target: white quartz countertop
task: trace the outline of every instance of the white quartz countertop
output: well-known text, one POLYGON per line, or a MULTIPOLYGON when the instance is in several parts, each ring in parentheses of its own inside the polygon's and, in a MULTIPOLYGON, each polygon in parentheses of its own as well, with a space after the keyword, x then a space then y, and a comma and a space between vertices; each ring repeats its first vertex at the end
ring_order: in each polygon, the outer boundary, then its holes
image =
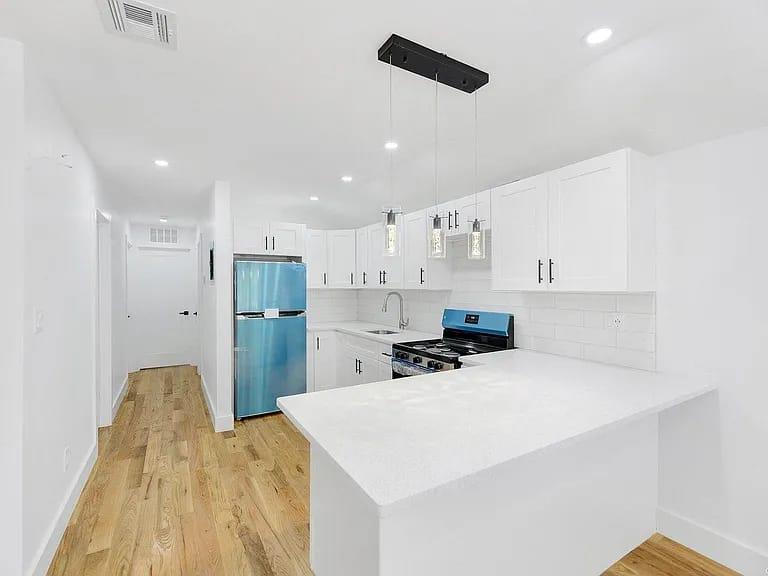
POLYGON ((387 506, 530 453, 558 445, 618 423, 663 410, 714 390, 713 383, 521 350, 511 350, 472 358, 468 361, 478 365, 450 371, 282 398, 277 401, 282 410, 310 441, 326 451, 384 513, 387 506))
POLYGON ((306 329, 310 332, 327 331, 331 330, 341 332, 387 344, 440 338, 440 335, 409 330, 400 330, 395 327, 357 321, 349 321, 347 322, 339 322, 309 323, 306 329), (397 334, 370 334, 367 330, 394 330, 397 334))

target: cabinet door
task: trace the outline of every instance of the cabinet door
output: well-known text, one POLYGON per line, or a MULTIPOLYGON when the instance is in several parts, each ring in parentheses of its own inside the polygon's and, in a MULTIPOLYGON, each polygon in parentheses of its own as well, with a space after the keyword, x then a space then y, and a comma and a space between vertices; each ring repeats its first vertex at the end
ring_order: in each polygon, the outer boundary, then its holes
POLYGON ((316 332, 313 339, 311 340, 314 347, 313 353, 314 359, 314 380, 315 390, 325 390, 335 388, 339 386, 337 379, 337 357, 336 334, 332 331, 325 332, 316 332))
POLYGON ((491 190, 485 190, 478 193, 476 198, 474 194, 460 199, 455 202, 454 215, 454 222, 458 221, 457 234, 467 234, 471 229, 471 224, 476 217, 482 221, 483 225, 486 230, 491 228, 491 190))
POLYGON ((269 224, 262 222, 257 222, 235 219, 233 230, 234 234, 233 243, 234 253, 248 255, 261 255, 268 254, 270 250, 269 237, 269 224))
POLYGON ((547 241, 547 176, 543 175, 508 184, 493 190, 492 197, 492 219, 493 237, 491 242, 492 254, 492 286, 494 290, 548 290, 547 241))
POLYGON ((274 222, 270 224, 269 237, 269 246, 272 254, 285 256, 305 256, 305 236, 306 226, 302 224, 274 222))
POLYGON ((335 230, 327 232, 328 260, 328 286, 332 288, 350 288, 354 287, 354 279, 356 263, 355 245, 356 241, 356 234, 355 230, 335 230))
POLYGON ((549 195, 549 255, 553 263, 553 288, 560 290, 626 290, 628 245, 627 236, 627 194, 628 188, 627 151, 623 150, 557 170, 550 174, 549 195))
POLYGON ((427 270, 427 219, 426 210, 404 215, 404 236, 405 244, 403 248, 403 272, 404 288, 409 289, 418 289, 425 288, 427 270))
POLYGON ((307 282, 309 288, 322 288, 327 286, 327 235, 325 231, 317 230, 307 230, 307 254, 306 258, 307 274, 307 282))
POLYGON ((368 268, 369 273, 368 282, 369 286, 375 288, 383 288, 383 248, 384 244, 383 227, 380 223, 368 227, 368 259, 369 263, 368 268))
POLYGON ((380 361, 375 363, 377 368, 377 375, 375 381, 380 382, 387 381, 392 379, 392 373, 391 362, 380 361))
POLYGON ((339 346, 339 352, 337 356, 338 361, 337 366, 337 387, 343 387, 352 386, 360 383, 360 376, 358 373, 358 357, 354 350, 346 346, 339 346))
POLYGON ((379 365, 380 363, 369 358, 358 356, 358 364, 359 370, 357 383, 361 384, 375 382, 379 380, 380 372, 379 365))
POLYGON ((371 277, 369 267, 369 250, 368 227, 356 230, 356 249, 355 286, 359 288, 370 287, 371 277))
POLYGON ((384 255, 384 227, 380 224, 371 227, 370 235, 371 241, 368 243, 372 250, 376 251, 371 253, 376 255, 376 261, 379 265, 377 269, 375 281, 379 282, 379 277, 378 270, 381 269, 381 287, 396 289, 402 287, 403 279, 403 254, 404 250, 403 241, 403 214, 398 214, 397 219, 398 242, 400 245, 400 250, 399 254, 392 256, 384 255))

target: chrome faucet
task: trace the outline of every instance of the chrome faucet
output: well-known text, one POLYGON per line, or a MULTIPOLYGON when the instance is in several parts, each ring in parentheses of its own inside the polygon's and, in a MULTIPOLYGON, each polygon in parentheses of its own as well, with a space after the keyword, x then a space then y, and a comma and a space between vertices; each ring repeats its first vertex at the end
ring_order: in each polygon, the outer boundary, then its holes
POLYGON ((404 319, 403 313, 404 311, 404 301, 403 296, 398 292, 392 291, 386 294, 384 303, 382 307, 382 311, 386 313, 388 309, 388 303, 390 296, 396 296, 399 300, 399 329, 403 330, 407 328, 409 323, 409 318, 404 319))

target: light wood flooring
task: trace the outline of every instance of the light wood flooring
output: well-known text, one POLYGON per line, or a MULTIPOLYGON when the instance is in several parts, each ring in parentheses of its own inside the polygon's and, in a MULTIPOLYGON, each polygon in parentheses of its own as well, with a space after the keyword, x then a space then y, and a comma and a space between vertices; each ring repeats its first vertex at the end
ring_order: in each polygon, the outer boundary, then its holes
MULTIPOLYGON (((237 422, 235 432, 216 434, 212 431, 196 370, 188 366, 136 372, 129 377, 129 388, 112 427, 100 431, 98 459, 47 574, 75 576, 102 575, 224 575, 295 576, 311 575, 308 559, 309 533, 308 444, 281 414, 237 422)), ((731 576, 736 574, 657 534, 615 565, 603 576, 731 576)))

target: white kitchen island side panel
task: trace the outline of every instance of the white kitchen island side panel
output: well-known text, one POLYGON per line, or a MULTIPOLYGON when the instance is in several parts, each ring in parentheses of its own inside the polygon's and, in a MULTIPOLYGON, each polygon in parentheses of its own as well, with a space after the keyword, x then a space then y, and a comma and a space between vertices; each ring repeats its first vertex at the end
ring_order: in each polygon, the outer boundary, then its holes
POLYGON ((533 574, 538 576, 583 575, 599 574, 654 533, 656 527, 658 416, 649 415, 550 449, 539 451, 379 509, 322 449, 312 447, 311 494, 311 563, 316 576, 443 576, 533 574))

